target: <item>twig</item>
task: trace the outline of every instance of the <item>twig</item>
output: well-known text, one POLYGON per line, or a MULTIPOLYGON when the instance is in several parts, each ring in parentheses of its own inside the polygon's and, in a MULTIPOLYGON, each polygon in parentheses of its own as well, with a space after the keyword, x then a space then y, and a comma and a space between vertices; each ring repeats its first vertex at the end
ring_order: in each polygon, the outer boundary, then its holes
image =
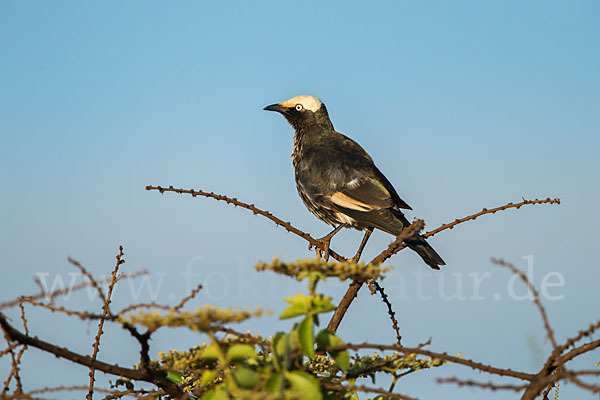
POLYGON ((175 312, 176 311, 180 311, 185 305, 189 300, 193 299, 196 295, 203 287, 200 283, 188 296, 182 299, 178 305, 174 307, 175 312))
POLYGON ((260 336, 257 334, 253 335, 248 331, 247 333, 243 333, 227 327, 220 326, 215 328, 215 330, 247 340, 248 342, 260 345, 266 345, 271 344, 269 340, 260 336))
POLYGON ((12 367, 6 380, 4 383, 4 387, 2 393, 0 397, 4 397, 8 391, 10 386, 10 382, 12 381, 12 378, 14 375, 17 381, 17 385, 20 385, 20 381, 18 365, 16 357, 12 346, 10 346, 10 337, 9 333, 3 328, 3 333, 9 345, 9 347, 5 350, 7 350, 11 357, 12 367))
MULTIPOLYGON (((108 291, 106 297, 102 294, 102 298, 104 299, 104 304, 102 308, 103 312, 98 325, 98 331, 93 346, 92 361, 95 361, 99 350, 100 339, 103 332, 103 327, 106 317, 110 315, 110 308, 109 306, 111 299, 112 292, 117 280, 117 275, 120 265, 124 263, 123 256, 123 247, 119 246, 119 253, 116 257, 116 264, 112 274, 112 278, 108 288, 108 291)), ((89 378, 90 376, 89 390, 87 396, 86 395, 87 400, 92 400, 93 397, 95 368, 90 367, 89 378)), ((93 279, 90 274, 87 278, 93 279)), ((94 286, 99 289, 99 287, 96 283, 94 286)), ((101 289, 99 293, 102 293, 101 289)))
POLYGON ((554 335, 554 333, 550 325, 545 308, 544 308, 539 299, 539 294, 532 283, 529 279, 526 274, 518 269, 512 264, 501 259, 492 258, 492 263, 509 269, 515 274, 519 276, 520 278, 527 286, 532 293, 534 297, 533 299, 534 303, 538 309, 543 321, 544 327, 546 331, 548 337, 555 351, 558 347, 554 335))
POLYGON ((556 360, 556 365, 560 366, 569 361, 580 355, 600 347, 600 339, 594 341, 586 343, 575 348, 565 354, 556 360))
MULTIPOLYGON (((590 325, 587 329, 579 331, 577 335, 574 337, 567 339, 564 344, 555 349, 547 360, 542 370, 548 370, 552 368, 555 361, 566 349, 572 346, 580 340, 584 338, 593 334, 596 330, 600 329, 600 320, 595 323, 590 325)), ((560 364, 555 365, 561 365, 560 364)))
POLYGON ((553 199, 549 198, 540 200, 536 199, 532 200, 527 200, 524 197, 520 203, 508 203, 502 206, 496 207, 491 209, 483 208, 482 211, 476 213, 456 220, 450 223, 446 223, 435 229, 424 234, 425 239, 447 229, 453 229, 457 225, 477 218, 483 215, 489 214, 493 214, 499 211, 505 210, 510 208, 514 208, 518 209, 525 205, 544 204, 560 204, 560 199, 558 198, 553 199))
MULTIPOLYGON (((181 194, 189 194, 194 197, 201 196, 214 199, 218 201, 224 201, 228 204, 232 204, 248 210, 252 211, 254 215, 260 215, 267 218, 272 221, 278 226, 284 227, 286 231, 294 234, 308 241, 311 246, 319 248, 324 251, 326 251, 325 245, 315 239, 310 235, 291 225, 291 222, 286 222, 273 215, 267 211, 258 208, 253 204, 248 204, 238 200, 237 198, 232 198, 210 192, 205 192, 201 190, 188 189, 177 189, 170 186, 167 188, 159 186, 146 186, 147 191, 155 190, 159 191, 161 194, 165 192, 173 192, 181 194)), ((329 249, 329 255, 338 261, 346 261, 348 260, 331 249, 329 249)))
POLYGON ((517 392, 521 391, 527 387, 527 385, 518 385, 502 384, 498 384, 491 382, 479 382, 471 380, 461 380, 456 377, 451 377, 449 378, 439 378, 435 381, 440 384, 447 383, 455 384, 460 387, 467 386, 472 387, 476 387, 484 389, 489 389, 493 391, 500 390, 511 390, 517 392))
POLYGON ((16 343, 11 345, 10 345, 5 349, 1 351, 0 352, 0 357, 2 357, 9 353, 14 349, 20 346, 20 344, 16 343))
MULTIPOLYGON (((38 300, 42 298, 47 298, 52 301, 56 297, 60 295, 66 295, 70 291, 72 292, 80 290, 92 285, 91 281, 85 281, 81 283, 76 285, 71 288, 58 289, 52 292, 46 293, 42 288, 41 292, 35 295, 29 296, 20 296, 19 298, 5 302, 0 304, 0 309, 8 308, 13 307, 18 305, 21 297, 26 297, 30 299, 38 300)), ((144 269, 136 272, 124 274, 120 274, 116 281, 119 281, 122 279, 132 279, 142 275, 147 275, 148 271, 144 269)), ((108 283, 112 280, 109 278, 95 281, 99 284, 104 283, 108 283)))
POLYGON ((100 286, 91 273, 88 272, 79 262, 75 260, 70 257, 68 257, 68 262, 79 269, 83 275, 87 277, 93 287, 95 288, 99 295, 102 302, 102 304, 106 304, 107 300, 100 286))
POLYGON ((53 312, 60 312, 65 314, 69 316, 76 316, 83 320, 88 319, 100 319, 103 315, 90 313, 86 311, 71 310, 64 307, 59 306, 55 306, 51 304, 42 303, 37 301, 32 298, 26 297, 22 297, 23 301, 27 302, 35 306, 45 308, 53 312))
MULTIPOLYGON (((33 395, 49 393, 53 393, 61 391, 71 391, 88 390, 88 385, 74 385, 72 386, 65 386, 49 387, 33 390, 26 393, 29 395, 33 395)), ((114 393, 115 391, 107 389, 100 388, 96 388, 95 391, 102 393, 114 393)))
POLYGON ((368 343, 356 344, 348 343, 346 344, 326 347, 324 350, 329 351, 334 351, 346 349, 358 350, 361 349, 377 349, 381 351, 388 350, 400 352, 404 354, 418 354, 470 367, 470 368, 486 372, 497 375, 511 377, 523 380, 530 381, 534 379, 535 375, 527 373, 494 367, 460 357, 448 355, 447 353, 439 353, 419 348, 414 348, 395 345, 376 344, 368 343))
POLYGON ((140 303, 131 305, 124 308, 117 313, 117 315, 122 315, 133 310, 135 310, 141 308, 155 308, 164 310, 168 311, 172 310, 172 307, 166 305, 158 304, 154 302, 149 302, 151 303, 140 303))
POLYGON ((397 319, 395 317, 395 313, 393 310, 392 305, 389 300, 388 297, 383 288, 377 281, 374 281, 373 284, 375 288, 379 293, 388 310, 388 314, 392 323, 392 326, 396 334, 396 343, 401 347, 401 337, 400 333, 397 319))

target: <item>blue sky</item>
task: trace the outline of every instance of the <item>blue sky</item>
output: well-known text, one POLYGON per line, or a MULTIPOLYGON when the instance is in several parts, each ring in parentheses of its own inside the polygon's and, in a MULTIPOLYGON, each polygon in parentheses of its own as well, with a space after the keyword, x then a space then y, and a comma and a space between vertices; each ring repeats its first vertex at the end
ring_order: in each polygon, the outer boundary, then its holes
MULTIPOLYGON (((423 288, 433 299, 417 299, 414 273, 428 272, 414 254, 400 254, 389 262, 396 268, 386 284, 398 313, 405 344, 411 345, 433 337, 432 349, 458 353, 490 363, 533 371, 550 348, 534 306, 508 297, 509 274, 489 264, 490 256, 503 257, 526 269, 528 256, 533 254, 534 282, 539 285, 548 273, 561 273, 566 284, 548 290, 563 299, 545 302, 560 341, 597 319, 598 258, 595 250, 598 223, 600 119, 600 6, 596 1, 411 2, 152 2, 2 1, 0 7, 0 169, 4 188, 0 200, 0 237, 4 276, 0 283, 1 300, 38 291, 32 279, 38 272, 70 279, 69 254, 98 274, 110 274, 118 244, 125 245, 126 271, 148 268, 160 302, 168 303, 187 294, 181 275, 190 268, 207 287, 195 302, 247 306, 272 304, 277 312, 283 308, 282 298, 305 287, 276 276, 254 274, 252 264, 278 255, 287 260, 313 256, 301 240, 248 213, 210 200, 145 192, 146 184, 198 188, 233 195, 266 209, 319 237, 329 229, 306 211, 296 193, 290 159, 292 131, 282 118, 261 108, 301 93, 318 96, 326 103, 335 127, 361 143, 414 211, 407 216, 424 218, 429 228, 481 209, 528 197, 561 197, 561 206, 536 206, 489 216, 439 235, 430 241, 449 264, 443 271, 423 279, 423 288), (467 300, 445 300, 439 296, 440 281, 450 293, 460 279, 467 300), (492 274, 479 288, 483 300, 473 300, 469 274, 492 274)), ((354 341, 392 342, 394 337, 383 305, 365 291, 355 302, 340 329, 341 336, 354 341)), ((89 352, 94 327, 31 309, 31 329, 39 336, 89 352)), ((31 349, 25 354, 24 383, 31 389, 74 378, 87 383, 87 371, 31 349)), ((433 377, 472 373, 452 366, 434 373, 407 378, 401 392, 435 399, 442 389, 449 397, 480 398, 480 391, 433 385, 433 377)), ((117 330, 106 331, 102 359, 134 362, 137 351, 132 341, 117 330)), ((188 347, 202 339, 176 330, 156 336, 152 351, 188 347)), ((332 248, 351 254, 362 234, 350 230, 335 237, 332 248)), ((268 317, 247 327, 265 334, 290 326, 268 317)), ((392 239, 378 232, 365 252, 372 257, 392 239)), ((86 296, 74 296, 63 304, 93 309, 86 296)), ((129 304, 127 284, 116 291, 115 304, 129 304)), ((328 281, 326 289, 339 298, 347 285, 328 281)), ((579 366, 588 368, 600 359, 597 353, 579 366)), ((2 358, 0 372, 3 377, 10 365, 2 358)), ((512 394, 494 393, 494 399, 512 398, 512 394)), ((564 395, 577 392, 567 386, 564 395)))

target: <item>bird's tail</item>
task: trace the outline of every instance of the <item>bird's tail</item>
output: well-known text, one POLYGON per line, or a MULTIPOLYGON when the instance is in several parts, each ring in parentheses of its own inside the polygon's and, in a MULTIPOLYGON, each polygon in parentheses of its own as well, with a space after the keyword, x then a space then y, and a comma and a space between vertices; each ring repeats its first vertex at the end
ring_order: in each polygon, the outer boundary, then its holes
POLYGON ((419 238, 408 243, 408 247, 417 253, 423 260, 430 267, 435 270, 439 270, 441 265, 445 265, 444 260, 440 256, 429 244, 424 238, 420 237, 419 238))

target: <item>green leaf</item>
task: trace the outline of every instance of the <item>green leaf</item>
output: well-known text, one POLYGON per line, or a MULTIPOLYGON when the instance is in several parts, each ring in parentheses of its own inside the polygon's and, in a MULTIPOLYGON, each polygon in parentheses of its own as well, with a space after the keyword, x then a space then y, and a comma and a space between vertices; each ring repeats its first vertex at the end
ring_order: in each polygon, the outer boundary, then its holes
POLYGON ((242 359, 249 358, 253 358, 257 357, 254 347, 246 344, 238 344, 230 346, 227 352, 227 359, 232 360, 242 359))
POLYGON ((277 371, 281 371, 283 367, 282 367, 280 358, 280 354, 279 354, 277 349, 281 340, 285 334, 282 332, 277 332, 273 337, 271 344, 272 352, 272 358, 273 364, 275 368, 277 371))
POLYGON ((313 327, 313 317, 309 315, 303 319, 300 323, 298 327, 298 334, 300 347, 305 355, 311 359, 315 356, 314 346, 313 327))
POLYGON ((172 382, 177 384, 182 383, 182 373, 176 371, 168 370, 167 373, 166 378, 172 382))
POLYGON ((336 306, 331 303, 331 298, 326 296, 320 295, 316 295, 312 297, 312 303, 311 312, 316 314, 319 313, 323 313, 331 311, 336 309, 336 306))
POLYGON ((239 386, 246 389, 252 389, 260 382, 261 378, 260 374, 246 367, 238 366, 233 370, 232 374, 234 379, 239 386))
POLYGON ((300 394, 302 399, 317 400, 322 400, 322 395, 319 384, 316 378, 310 374, 306 372, 302 371, 293 371, 285 375, 294 390, 295 391, 300 394))
POLYGON ((283 386, 283 376, 282 376, 278 374, 274 374, 269 377, 266 383, 266 387, 269 392, 274 393, 280 393, 283 386))
POLYGON ((201 385, 204 386, 208 385, 208 384, 212 383, 217 376, 217 372, 214 370, 205 370, 202 374, 200 381, 201 385))
POLYGON ((298 324, 295 324, 288 336, 289 346, 290 352, 291 352, 296 349, 300 348, 299 336, 298 329, 298 324))
POLYGON ((202 353, 200 357, 204 359, 219 359, 221 356, 221 351, 213 344, 210 345, 210 346, 205 349, 202 353))
POLYGON ((229 396, 227 393, 226 389, 221 385, 218 386, 218 387, 214 389, 209 391, 203 395, 201 399, 204 400, 229 400, 229 396))
POLYGON ((316 337, 316 341, 320 347, 326 347, 338 345, 343 344, 343 341, 338 337, 331 331, 326 329, 322 329, 324 330, 319 331, 316 337))
POLYGON ((285 319, 307 314, 309 312, 311 304, 311 298, 305 295, 297 293, 293 298, 288 297, 284 300, 291 305, 284 310, 279 317, 279 319, 285 319))
POLYGON ((320 294, 308 296, 298 293, 292 298, 289 297, 284 300, 291 304, 283 311, 279 317, 279 319, 286 319, 301 315, 314 314, 322 313, 331 311, 336 308, 331 302, 331 298, 320 294))
POLYGON ((348 351, 346 350, 342 350, 340 351, 334 352, 331 354, 332 356, 335 360, 339 368, 344 372, 348 371, 348 370, 350 366, 350 355, 348 351))
POLYGON ((275 354, 273 358, 279 365, 279 369, 288 369, 290 362, 290 358, 289 354, 290 350, 289 339, 289 335, 282 332, 279 332, 274 338, 272 344, 273 349, 275 354))
MULTIPOLYGON (((324 347, 343 345, 344 343, 341 339, 332 332, 325 329, 320 331, 317 335, 316 340, 319 346, 324 347)), ((329 354, 333 357, 337 364, 338 368, 345 372, 349 369, 350 356, 348 350, 339 350, 337 351, 329 351, 329 354)))
POLYGON ((284 356, 289 350, 289 339, 287 334, 283 333, 280 334, 282 335, 277 335, 273 340, 273 347, 276 354, 280 356, 284 356))

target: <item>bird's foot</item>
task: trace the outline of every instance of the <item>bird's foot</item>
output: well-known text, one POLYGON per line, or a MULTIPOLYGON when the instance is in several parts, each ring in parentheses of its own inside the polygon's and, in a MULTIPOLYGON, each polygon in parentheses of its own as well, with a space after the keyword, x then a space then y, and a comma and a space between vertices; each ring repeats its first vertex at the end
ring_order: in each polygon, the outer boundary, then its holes
MULTIPOLYGON (((338 232, 346 225, 344 224, 339 224, 335 229, 325 236, 319 239, 315 239, 321 246, 314 245, 317 257, 323 258, 326 262, 329 258, 330 252, 329 253, 330 247, 330 242, 333 237, 338 232)), ((309 244, 309 250, 311 250, 313 246, 312 244, 309 244)))
MULTIPOLYGON (((326 261, 328 261, 329 257, 329 253, 330 245, 331 238, 323 237, 325 238, 317 239, 315 240, 321 244, 321 246, 314 245, 315 249, 315 250, 317 257, 324 259, 326 261)), ((309 245, 309 250, 312 249, 313 245, 309 245)))

